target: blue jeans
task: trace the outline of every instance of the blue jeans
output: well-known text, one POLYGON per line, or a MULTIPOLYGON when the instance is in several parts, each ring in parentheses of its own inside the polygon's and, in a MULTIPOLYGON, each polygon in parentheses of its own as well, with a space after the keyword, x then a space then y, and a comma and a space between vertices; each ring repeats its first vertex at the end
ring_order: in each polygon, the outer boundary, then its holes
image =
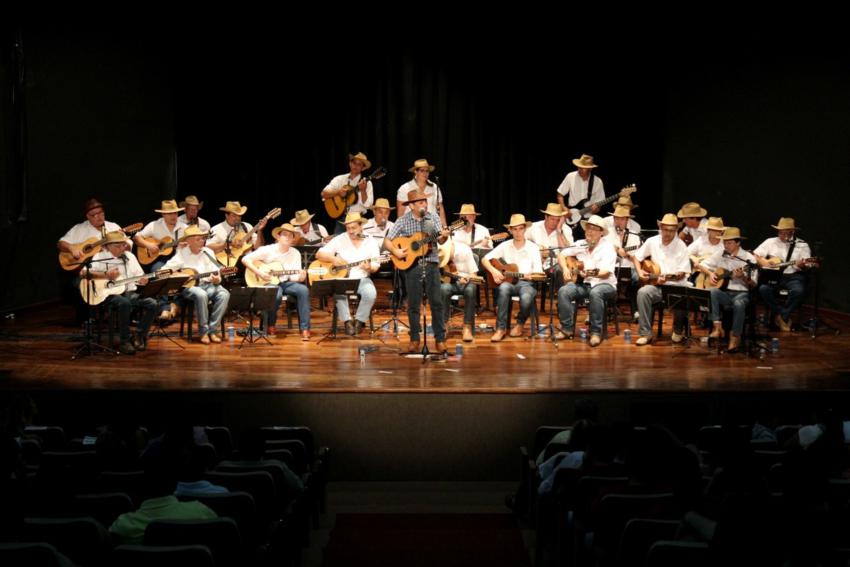
MULTIPOLYGON (((652 336, 652 318, 654 305, 661 302, 663 297, 662 292, 659 286, 651 285, 645 285, 637 291, 637 303, 639 311, 639 332, 640 336, 652 336)), ((673 332, 679 334, 683 334, 687 321, 687 311, 678 309, 674 309, 674 315, 673 332)))
POLYGON ((208 334, 217 333, 220 327, 222 318, 227 309, 230 295, 228 290, 222 286, 209 283, 203 283, 181 291, 182 298, 193 301, 198 322, 200 338, 208 334), (213 303, 213 311, 209 314, 208 303, 211 299, 213 303))
POLYGON ((791 315, 802 303, 805 294, 806 286, 806 274, 799 272, 792 274, 783 274, 777 287, 765 285, 759 286, 759 294, 772 313, 781 315, 785 321, 790 320, 791 315), (777 303, 777 297, 780 289, 788 289, 788 296, 785 305, 780 307, 777 303))
POLYGON ((749 292, 745 291, 726 291, 715 288, 710 290, 711 302, 711 310, 710 319, 714 322, 718 322, 722 320, 722 309, 731 306, 733 313, 732 333, 740 337, 743 333, 746 311, 749 301, 749 292))
POLYGON ((280 307, 284 295, 295 298, 299 321, 299 330, 305 330, 310 329, 310 299, 309 290, 305 284, 297 282, 286 281, 280 283, 277 287, 277 291, 274 309, 267 312, 267 322, 268 326, 275 326, 277 319, 277 313, 280 307))
POLYGON ((477 285, 473 283, 468 283, 465 285, 460 285, 456 282, 444 283, 441 286, 443 302, 445 308, 444 313, 444 321, 448 322, 450 317, 451 305, 451 296, 457 294, 462 294, 464 299, 464 324, 471 325, 475 325, 475 318, 477 303, 477 285))
POLYGON ((130 341, 131 335, 129 328, 131 311, 136 308, 140 309, 141 313, 137 330, 140 340, 146 338, 152 322, 156 314, 155 310, 157 306, 156 300, 152 298, 140 298, 138 293, 133 291, 118 295, 109 296, 103 303, 118 313, 118 325, 120 340, 123 342, 130 341))
POLYGON ((537 293, 535 286, 529 281, 525 280, 518 280, 516 284, 505 282, 501 283, 496 291, 497 299, 497 329, 505 330, 507 327, 507 321, 511 306, 511 300, 513 295, 518 295, 520 299, 520 307, 519 312, 516 317, 516 323, 521 325, 525 323, 529 316, 535 300, 537 293))
MULTIPOLYGON (((359 281, 357 293, 360 297, 359 304, 355 316, 357 320, 363 323, 368 323, 371 311, 377 296, 377 292, 374 284, 370 278, 364 277, 359 281)), ((339 320, 344 322, 351 319, 348 296, 335 296, 336 306, 339 320)))
POLYGON ((572 301, 589 299, 588 309, 590 317, 590 333, 602 336, 605 313, 606 301, 612 301, 616 299, 616 289, 611 284, 605 283, 598 284, 592 288, 587 284, 576 285, 575 283, 569 283, 558 290, 558 311, 564 333, 572 333, 575 325, 574 316, 575 308, 572 301))
MULTIPOLYGON (((445 327, 443 297, 438 264, 433 262, 425 262, 425 285, 428 299, 431 304, 432 325, 436 342, 445 342, 445 327)), ((418 341, 420 337, 420 316, 423 290, 421 281, 422 267, 417 261, 413 266, 404 272, 404 276, 408 297, 409 336, 411 341, 418 341)))

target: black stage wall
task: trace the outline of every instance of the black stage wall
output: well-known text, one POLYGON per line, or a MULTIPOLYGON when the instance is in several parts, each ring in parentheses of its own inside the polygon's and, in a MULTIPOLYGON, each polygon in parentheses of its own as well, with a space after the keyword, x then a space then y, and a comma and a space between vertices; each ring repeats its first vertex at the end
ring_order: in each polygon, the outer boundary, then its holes
POLYGON ((207 203, 202 216, 215 223, 226 199, 249 205, 246 221, 254 222, 271 207, 282 206, 287 217, 300 208, 322 212, 318 193, 331 176, 346 171, 346 152, 365 151, 375 165, 386 165, 391 173, 376 185, 377 195, 393 198, 414 158, 426 157, 436 165, 450 213, 469 201, 486 214, 480 222, 497 227, 516 211, 536 219, 579 153, 593 153, 609 193, 628 183, 637 183, 638 220, 647 228, 686 201, 697 200, 733 225, 741 225, 753 246, 774 232, 768 227, 781 216, 795 216, 806 240, 823 241, 822 305, 850 312, 850 297, 843 283, 848 267, 838 250, 843 238, 827 237, 847 209, 850 175, 850 81, 847 54, 822 41, 788 44, 781 33, 754 32, 718 43, 691 31, 672 32, 652 43, 601 28, 586 42, 543 33, 531 41, 491 30, 432 29, 421 42, 413 32, 375 32, 367 42, 309 41, 259 20, 249 25, 198 27, 158 25, 143 29, 84 29, 69 25, 5 25, 0 74, 6 94, 14 80, 14 31, 20 31, 25 68, 26 186, 14 174, 11 104, 3 100, 2 216, 0 230, 17 276, 0 284, 0 308, 6 311, 59 297, 54 241, 81 218, 79 206, 86 197, 97 196, 108 204, 108 218, 123 224, 153 220, 160 199, 197 194, 207 203))

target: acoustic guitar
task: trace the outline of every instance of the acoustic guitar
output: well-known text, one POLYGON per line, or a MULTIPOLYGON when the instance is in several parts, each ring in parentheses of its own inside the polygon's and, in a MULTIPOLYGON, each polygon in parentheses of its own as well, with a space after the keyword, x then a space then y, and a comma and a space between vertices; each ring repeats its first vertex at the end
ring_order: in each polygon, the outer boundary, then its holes
POLYGON ((646 277, 640 279, 641 283, 645 284, 656 281, 662 278, 666 279, 668 281, 677 281, 685 278, 685 274, 661 274, 660 266, 648 258, 640 262, 641 269, 648 274, 646 277))
POLYGON ((456 281, 462 279, 467 279, 471 283, 482 285, 484 284, 484 278, 479 275, 473 274, 464 274, 452 271, 444 270, 441 273, 441 279, 442 283, 448 283, 451 281, 456 281))
POLYGON ((469 246, 474 249, 480 247, 480 245, 487 241, 494 242, 500 242, 506 239, 511 235, 507 232, 500 232, 502 233, 497 233, 481 239, 469 246))
POLYGON ((361 260, 354 262, 338 266, 330 262, 325 262, 318 260, 313 261, 309 266, 308 275, 311 284, 317 280, 340 279, 346 278, 351 268, 355 267, 365 262, 376 262, 380 264, 386 263, 390 261, 390 256, 389 252, 383 252, 380 256, 361 260))
MULTIPOLYGON (((324 205, 329 216, 333 219, 339 218, 350 206, 355 204, 357 200, 357 187, 346 184, 339 193, 329 198, 324 199, 324 205)), ((380 179, 386 175, 387 171, 385 167, 379 167, 370 175, 361 180, 367 182, 380 179)))
POLYGON ((104 301, 110 296, 115 295, 119 295, 125 292, 127 284, 138 281, 144 278, 148 278, 152 280, 171 274, 172 270, 166 269, 155 272, 113 280, 105 279, 95 279, 81 278, 79 288, 83 301, 93 306, 98 305, 104 301))
MULTIPOLYGON (((780 258, 774 257, 769 257, 765 259, 770 265, 768 266, 764 266, 763 269, 769 269, 782 270, 787 267, 796 264, 798 260, 792 260, 784 262, 780 258)), ((811 268, 820 266, 821 259, 817 257, 810 257, 803 260, 805 268, 811 268)))
MULTIPOLYGON (((626 197, 637 191, 636 185, 632 184, 622 188, 619 192, 599 201, 594 202, 580 208, 573 208, 569 209, 568 216, 566 222, 569 226, 573 227, 579 224, 585 214, 591 212, 594 206, 602 207, 622 197, 626 197)), ((586 198, 583 203, 587 202, 586 198)))
MULTIPOLYGON (((219 262, 226 267, 231 267, 236 266, 239 259, 246 251, 250 250, 253 246, 252 238, 257 229, 259 222, 250 229, 246 234, 243 230, 231 234, 226 243, 224 249, 216 253, 216 257, 219 262)), ((265 215, 264 219, 266 221, 277 218, 281 213, 281 208, 274 208, 265 215)))
POLYGON ((567 267, 567 271, 563 275, 564 282, 567 283, 571 282, 575 284, 582 284, 585 277, 594 277, 598 275, 600 269, 594 269, 586 270, 584 277, 579 274, 580 271, 584 270, 584 263, 580 261, 574 256, 566 256, 565 261, 567 267))
MULTIPOLYGON (((105 237, 99 238, 93 237, 81 243, 71 245, 72 251, 59 253, 59 262, 62 268, 69 271, 77 269, 89 259, 98 253, 106 241, 105 237), (74 257, 73 251, 79 251, 81 255, 80 260, 74 257)), ((145 226, 141 223, 135 223, 119 229, 124 233, 129 236, 141 230, 145 226)))
POLYGON ((196 284, 202 279, 217 273, 224 279, 234 276, 238 271, 238 267, 224 267, 216 270, 200 273, 191 268, 182 268, 184 269, 172 273, 172 277, 182 277, 189 276, 189 279, 181 286, 186 289, 193 287, 196 284))
MULTIPOLYGON (((399 236, 389 242, 396 249, 407 248, 407 255, 403 258, 397 258, 394 254, 391 258, 396 268, 403 270, 410 268, 413 264, 415 260, 427 254, 430 249, 430 245, 436 242, 436 235, 430 235, 424 232, 419 232, 409 236, 399 236)), ((468 221, 465 219, 459 219, 446 227, 449 231, 456 230, 464 226, 468 221)))
MULTIPOLYGON (((495 269, 504 275, 504 282, 514 284, 520 279, 526 279, 534 282, 547 280, 545 273, 538 273, 524 274, 518 271, 518 266, 515 264, 505 264, 499 259, 495 258, 490 261, 490 265, 495 269)), ((487 276, 490 287, 498 287, 489 270, 487 270, 487 276)))
POLYGON ((717 283, 713 284, 708 276, 701 273, 697 280, 696 286, 705 289, 712 289, 716 288, 722 290, 726 290, 731 280, 737 278, 741 278, 745 275, 749 277, 752 272, 757 266, 748 264, 732 271, 721 268, 717 268, 714 272, 717 279, 717 283))
POLYGON ((156 242, 159 248, 158 252, 154 253, 150 251, 144 246, 138 246, 137 254, 137 258, 142 265, 147 265, 151 263, 160 256, 166 256, 171 254, 178 243, 171 236, 166 236, 156 242))
MULTIPOLYGON (((269 281, 264 281, 248 268, 245 272, 245 279, 247 287, 260 287, 278 285, 281 283, 280 277, 300 274, 304 270, 300 269, 283 269, 282 265, 278 262, 267 263, 257 262, 255 264, 258 270, 271 277, 269 281)), ((308 275, 317 276, 326 275, 327 270, 324 268, 313 268, 306 270, 308 275)))

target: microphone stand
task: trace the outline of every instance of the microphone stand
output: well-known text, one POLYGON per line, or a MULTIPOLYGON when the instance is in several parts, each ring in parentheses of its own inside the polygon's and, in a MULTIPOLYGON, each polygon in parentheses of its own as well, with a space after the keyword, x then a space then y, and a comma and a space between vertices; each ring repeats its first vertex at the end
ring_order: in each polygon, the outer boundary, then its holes
POLYGON ((75 360, 83 356, 90 356, 102 352, 117 355, 118 351, 100 344, 93 339, 92 318, 97 322, 97 318, 93 316, 93 305, 91 304, 92 282, 93 278, 91 272, 92 257, 82 262, 87 275, 82 279, 86 279, 86 291, 85 300, 89 310, 89 316, 85 323, 83 343, 72 355, 70 359, 75 360))
MULTIPOLYGON (((557 266, 555 248, 549 248, 549 258, 551 261, 551 265, 546 271, 547 275, 551 280, 549 283, 549 321, 547 327, 548 337, 552 345, 558 348, 558 344, 555 338, 556 330, 563 332, 563 329, 558 325, 554 325, 554 313, 558 310, 555 301, 556 274, 557 266)), ((538 332, 537 337, 541 336, 538 332)))

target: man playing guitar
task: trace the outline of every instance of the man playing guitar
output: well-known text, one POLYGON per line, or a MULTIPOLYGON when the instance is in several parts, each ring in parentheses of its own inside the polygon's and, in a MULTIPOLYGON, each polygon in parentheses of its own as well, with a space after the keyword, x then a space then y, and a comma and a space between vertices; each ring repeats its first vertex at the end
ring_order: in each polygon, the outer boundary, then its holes
MULTIPOLYGON (((228 201, 224 207, 218 209, 225 213, 225 220, 212 228, 209 234, 209 239, 206 245, 209 249, 216 253, 229 249, 237 250, 241 252, 241 248, 248 243, 242 241, 245 235, 252 233, 250 243, 254 250, 264 244, 263 230, 268 220, 264 217, 258 222, 255 231, 251 224, 242 222, 242 217, 247 211, 247 206, 242 206, 239 201, 228 201)), ((228 262, 228 266, 234 265, 228 262)))
MULTIPOLYGON (((568 173, 557 189, 556 194, 557 201, 565 213, 572 209, 580 209, 589 203, 594 203, 605 199, 604 185, 601 179, 594 174, 593 170, 597 167, 592 156, 583 153, 580 158, 571 161, 577 167, 576 171, 568 173), (568 198, 565 203, 565 196, 568 198)), ((595 204, 587 215, 598 214, 599 208, 595 204)))
POLYGON ((463 242, 453 241, 451 245, 451 258, 448 263, 447 270, 450 274, 450 281, 441 285, 443 303, 445 311, 444 320, 448 322, 450 315, 450 304, 452 295, 459 294, 464 297, 464 320, 462 338, 463 342, 472 342, 477 304, 478 287, 473 280, 477 278, 478 267, 475 256, 471 248, 463 242))
MULTIPOLYGON (((92 238, 101 239, 109 232, 121 231, 121 227, 114 222, 106 221, 104 207, 98 199, 90 198, 84 204, 83 211, 87 220, 75 225, 62 236, 57 243, 58 251, 72 254, 77 261, 84 256, 76 245, 92 238)), ((129 238, 125 238, 128 250, 132 248, 132 242, 129 238)))
MULTIPOLYGON (((363 217, 374 202, 374 195, 372 182, 363 177, 363 172, 371 167, 371 163, 363 152, 355 154, 349 154, 349 173, 335 176, 322 191, 321 195, 323 200, 334 199, 343 203, 343 208, 335 211, 336 216, 330 215, 334 218, 338 218, 340 213, 357 212, 363 217), (356 197, 351 205, 344 204, 351 201, 349 195, 351 191, 355 191, 356 197)), ((343 224, 337 224, 335 233, 339 234, 345 231, 343 224)))

